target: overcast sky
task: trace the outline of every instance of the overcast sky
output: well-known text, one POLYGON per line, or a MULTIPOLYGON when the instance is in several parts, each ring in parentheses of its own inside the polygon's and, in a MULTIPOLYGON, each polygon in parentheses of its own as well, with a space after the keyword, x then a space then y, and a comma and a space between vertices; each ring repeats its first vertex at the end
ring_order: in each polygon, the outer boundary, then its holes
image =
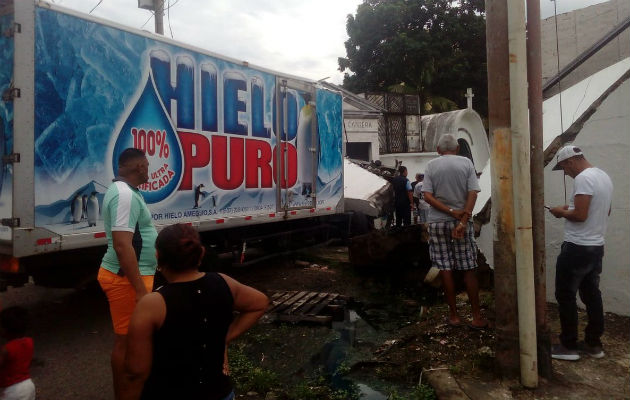
MULTIPOLYGON (((344 75, 338 71, 337 58, 345 56, 346 20, 348 14, 354 14, 362 0, 166 0, 170 5, 170 23, 174 39, 227 56, 279 71, 316 80, 328 77, 332 83, 341 83, 344 75)), ((139 29, 151 15, 149 11, 137 8, 138 0, 102 0, 101 4, 93 11, 93 15, 139 29)), ((100 0, 53 0, 56 4, 87 13, 98 4, 100 0)), ((602 2, 602 0, 557 0, 558 14, 602 2)), ((554 3, 550 0, 541 0, 542 19, 554 15, 554 3)), ((165 35, 171 37, 168 14, 164 17, 165 35)), ((153 31, 154 23, 152 17, 143 29, 153 31)))

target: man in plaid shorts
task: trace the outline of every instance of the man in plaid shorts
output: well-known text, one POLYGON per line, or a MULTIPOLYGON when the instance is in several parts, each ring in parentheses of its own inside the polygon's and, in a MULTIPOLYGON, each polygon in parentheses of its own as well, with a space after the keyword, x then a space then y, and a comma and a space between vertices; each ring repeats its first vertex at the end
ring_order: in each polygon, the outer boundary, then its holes
POLYGON ((426 168, 423 186, 424 199, 431 207, 428 218, 430 255, 434 266, 439 269, 449 310, 448 324, 455 326, 461 325, 462 321, 457 311, 453 275, 452 270, 463 271, 467 290, 472 310, 472 320, 469 326, 476 329, 484 329, 487 325, 487 321, 481 317, 479 302, 478 283, 475 271, 476 267, 477 249, 471 217, 480 187, 473 163, 466 157, 458 156, 459 146, 453 135, 445 134, 439 140, 437 148, 440 157, 429 162, 426 168))

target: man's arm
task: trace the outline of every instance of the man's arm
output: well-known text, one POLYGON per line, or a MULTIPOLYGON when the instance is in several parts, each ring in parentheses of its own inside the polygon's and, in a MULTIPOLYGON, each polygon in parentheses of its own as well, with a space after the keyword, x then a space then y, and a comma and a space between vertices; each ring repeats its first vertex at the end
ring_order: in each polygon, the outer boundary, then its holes
POLYGON ((459 221, 461 219, 464 213, 464 210, 455 210, 450 208, 433 196, 433 193, 429 192, 423 192, 424 199, 430 206, 439 211, 451 216, 459 221))
POLYGON ((570 221, 575 222, 584 222, 588 217, 588 212, 592 196, 583 194, 579 194, 574 196, 574 209, 569 210, 567 205, 555 207, 549 210, 556 218, 564 218, 570 221))
POLYGON ((150 373, 153 356, 153 334, 163 322, 166 314, 166 306, 161 295, 157 293, 151 293, 140 300, 135 309, 130 322, 127 340, 127 349, 125 357, 125 376, 126 380, 122 391, 122 400, 136 400, 140 398, 144 384, 150 373))
POLYGON ((461 239, 465 237, 466 227, 467 223, 472 216, 472 212, 477 198, 477 191, 470 191, 467 193, 467 197, 462 217, 461 218, 459 224, 456 225, 452 232, 452 237, 457 239, 461 239))
POLYGON ((121 268, 125 275, 132 285, 136 293, 136 301, 137 301, 148 292, 147 291, 141 278, 138 266, 138 262, 136 254, 132 244, 133 232, 123 231, 112 231, 113 246, 116 253, 121 268))
POLYGON ((464 209, 464 214, 460 220, 464 225, 469 221, 472 216, 472 213, 474 209, 478 195, 478 191, 470 191, 467 193, 467 197, 464 209))

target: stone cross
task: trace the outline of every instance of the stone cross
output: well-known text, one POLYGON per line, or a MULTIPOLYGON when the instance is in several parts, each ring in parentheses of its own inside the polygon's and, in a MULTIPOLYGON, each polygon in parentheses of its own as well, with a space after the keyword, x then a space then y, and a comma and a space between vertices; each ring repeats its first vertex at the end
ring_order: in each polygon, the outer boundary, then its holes
POLYGON ((472 99, 474 96, 474 94, 472 92, 472 88, 467 88, 467 90, 465 96, 467 99, 467 107, 468 109, 472 109, 472 99))

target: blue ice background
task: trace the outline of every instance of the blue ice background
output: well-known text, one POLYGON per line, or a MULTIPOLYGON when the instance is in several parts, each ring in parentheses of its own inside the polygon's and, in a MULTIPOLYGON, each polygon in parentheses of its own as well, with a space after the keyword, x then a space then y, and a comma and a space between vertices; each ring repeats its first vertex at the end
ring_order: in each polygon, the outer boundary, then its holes
MULTIPOLYGON (((12 37, 8 37, 3 34, 0 37, 0 94, 4 93, 10 86, 13 75, 13 66, 14 42, 12 37)), ((13 144, 13 132, 12 128, 13 120, 13 102, 8 102, 0 101, 0 157, 4 155, 12 152, 13 144)), ((11 14, 0 17, 0 32, 4 32, 13 28, 13 15, 11 14)), ((9 167, 0 164, 0 196, 3 191, 11 190, 8 185, 3 185, 5 182, 5 174, 9 174, 9 167)), ((10 194, 8 191, 3 198, 10 199, 10 194)), ((10 215, 3 215, 4 218, 10 215)), ((10 211, 10 209, 6 210, 2 211, 10 211)))
POLYGON ((340 95, 327 90, 317 89, 317 106, 319 130, 320 149, 327 149, 324 151, 320 151, 318 175, 320 182, 326 184, 341 174, 343 161, 342 154, 342 99, 340 95))
MULTIPOLYGON (((191 57, 197 66, 206 62, 214 63, 220 73, 225 70, 238 70, 248 79, 254 76, 262 78, 265 86, 265 121, 272 121, 272 102, 275 79, 273 75, 254 70, 219 59, 58 12, 38 7, 36 11, 36 34, 35 51, 36 67, 35 137, 36 205, 50 205, 59 201, 66 202, 73 197, 69 194, 82 190, 93 181, 108 183, 114 172, 104 170, 110 143, 118 133, 115 129, 124 123, 139 92, 146 82, 143 78, 148 72, 148 51, 159 48, 169 52, 173 63, 177 55, 185 54, 191 57)), ((238 207, 275 204, 275 188, 256 191, 241 189, 228 192, 217 190, 211 186, 209 174, 206 181, 200 180, 194 184, 204 183, 220 205, 238 207)), ((321 114, 320 125, 324 119, 328 127, 325 134, 320 134, 322 149, 331 146, 341 152, 341 121, 334 121, 334 113, 325 107, 338 107, 337 120, 341 118, 341 97, 319 90, 317 100, 321 114)), ((324 154, 320 160, 319 183, 321 187, 334 180, 334 186, 340 186, 341 168, 341 156, 328 156, 324 154)), ((150 208, 154 212, 185 210, 192 208, 194 195, 192 191, 178 193, 150 208)), ((50 220, 50 213, 41 219, 36 212, 36 225, 69 222, 69 218, 50 220)), ((10 46, 2 46, 3 57, 10 46)), ((275 146, 275 134, 270 143, 275 146)), ((194 179, 200 175, 195 170, 194 179)), ((59 216, 65 213, 54 213, 59 216)))

